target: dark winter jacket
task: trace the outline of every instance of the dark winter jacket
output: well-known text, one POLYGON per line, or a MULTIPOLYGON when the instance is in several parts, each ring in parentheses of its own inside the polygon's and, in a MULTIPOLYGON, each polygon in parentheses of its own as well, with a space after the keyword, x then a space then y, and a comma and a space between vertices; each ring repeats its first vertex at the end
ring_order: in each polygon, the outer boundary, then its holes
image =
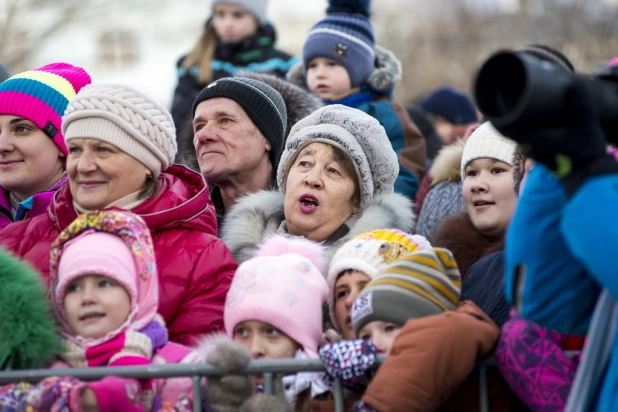
POLYGON ((485 256, 504 249, 504 237, 489 237, 484 235, 476 229, 472 223, 466 210, 449 217, 437 228, 433 236, 432 246, 446 248, 452 252, 458 265, 461 274, 464 281, 471 266, 485 256))
POLYGON ((482 258, 471 266, 466 275, 462 285, 461 294, 461 300, 469 300, 473 302, 487 314, 501 328, 504 323, 508 320, 509 314, 510 306, 505 297, 504 290, 504 280, 505 272, 504 251, 500 251, 488 255, 482 258))
MULTIPOLYGON (((299 60, 275 48, 276 36, 274 28, 269 23, 259 27, 258 32, 254 35, 245 39, 239 43, 233 44, 218 43, 212 63, 213 77, 211 81, 217 80, 221 78, 235 76, 240 70, 275 74, 280 77, 284 77, 286 72, 299 60)), ((187 71, 181 66, 187 56, 185 55, 177 62, 178 80, 173 99, 171 113, 176 126, 179 130, 191 115, 193 103, 198 94, 206 85, 197 83, 197 74, 199 70, 197 66, 187 71)))
MULTIPOLYGON (((262 191, 248 196, 240 200, 227 215, 222 230, 222 238, 230 249, 239 264, 253 257, 259 243, 270 236, 279 233, 285 234, 287 229, 283 208, 285 195, 277 191, 262 191)), ((364 208, 351 217, 323 243, 328 247, 327 255, 330 259, 339 248, 349 240, 358 235, 372 230, 384 228, 394 228, 407 232, 411 231, 415 221, 411 200, 399 194, 394 193, 376 197, 367 203, 364 208)))
MULTIPOLYGON (((172 342, 192 344, 195 338, 209 332, 223 329, 223 309, 226 295, 237 266, 228 248, 216 237, 217 229, 214 209, 208 193, 208 189, 200 175, 181 166, 173 165, 158 177, 162 187, 157 195, 131 211, 144 219, 152 234, 159 274, 159 312, 165 319, 172 342)), ((33 264, 47 282, 49 275, 50 246, 54 240, 77 216, 68 184, 56 193, 46 214, 10 225, 0 233, 0 244, 33 264)))
POLYGON ((440 150, 444 146, 444 142, 442 138, 437 132, 434 124, 428 117, 424 109, 417 105, 409 105, 405 107, 410 117, 417 126, 425 139, 427 150, 427 165, 430 166, 440 150))
POLYGON ((428 174, 424 177, 417 195, 417 201, 416 205, 418 213, 417 233, 431 241, 434 232, 444 219, 454 214, 465 210, 466 206, 462 194, 462 187, 460 167, 465 142, 461 140, 442 149, 436 157, 428 174))
MULTIPOLYGON (((363 86, 360 92, 338 101, 329 101, 325 104, 340 104, 361 110, 378 120, 384 128, 394 150, 398 154, 400 169, 399 174, 395 182, 395 191, 414 200, 419 183, 426 171, 426 162, 427 154, 424 138, 404 107, 393 100, 392 94, 395 85, 401 79, 402 69, 401 64, 391 52, 381 47, 376 47, 376 67, 363 86)), ((298 64, 288 73, 287 78, 294 83, 306 88, 306 80, 303 69, 302 64, 298 64)))

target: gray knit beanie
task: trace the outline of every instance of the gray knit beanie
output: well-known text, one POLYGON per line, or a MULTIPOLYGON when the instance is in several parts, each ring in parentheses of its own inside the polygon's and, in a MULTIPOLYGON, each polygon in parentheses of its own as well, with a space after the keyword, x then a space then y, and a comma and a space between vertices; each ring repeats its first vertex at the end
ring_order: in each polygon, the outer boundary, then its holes
POLYGON ((174 123, 170 114, 164 107, 152 98, 129 86, 114 84, 98 84, 84 87, 71 102, 66 109, 62 122, 62 131, 66 142, 75 138, 93 138, 114 145, 146 166, 153 174, 155 178, 172 164, 177 151, 174 123))
POLYGON ((376 119, 359 110, 341 105, 329 105, 317 110, 312 114, 301 120, 293 127, 287 140, 284 151, 281 157, 277 174, 277 181, 279 189, 285 193, 286 182, 290 166, 300 151, 307 145, 317 142, 328 144, 338 148, 348 155, 356 166, 359 186, 361 194, 361 209, 375 196, 393 193, 395 180, 399 172, 398 157, 394 151, 383 127, 376 119))
POLYGON ((216 4, 223 3, 237 5, 245 9, 250 12, 256 17, 260 24, 266 23, 267 19, 267 10, 268 0, 212 0, 212 9, 216 4))

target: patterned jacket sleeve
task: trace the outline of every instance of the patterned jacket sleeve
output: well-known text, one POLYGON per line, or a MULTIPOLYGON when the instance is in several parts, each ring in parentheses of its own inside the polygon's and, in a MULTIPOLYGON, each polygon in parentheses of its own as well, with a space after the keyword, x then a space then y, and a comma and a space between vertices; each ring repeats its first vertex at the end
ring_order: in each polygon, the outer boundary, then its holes
POLYGON ((578 359, 568 357, 562 348, 563 338, 561 334, 541 327, 535 323, 524 319, 513 311, 510 320, 503 325, 502 332, 495 353, 501 373, 518 398, 522 401, 533 411, 563 411, 575 376, 578 363, 578 359))

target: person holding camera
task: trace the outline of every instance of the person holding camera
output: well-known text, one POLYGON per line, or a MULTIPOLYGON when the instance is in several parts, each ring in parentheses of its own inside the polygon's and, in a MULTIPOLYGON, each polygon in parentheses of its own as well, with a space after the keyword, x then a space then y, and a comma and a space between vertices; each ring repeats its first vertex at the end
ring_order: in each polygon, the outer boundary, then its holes
MULTIPOLYGON (((618 247, 618 229, 614 212, 618 204, 618 161, 607 151, 607 141, 617 142, 614 124, 618 118, 616 107, 618 93, 614 84, 572 75, 552 80, 542 70, 552 70, 529 61, 526 67, 530 82, 544 78, 550 91, 560 90, 563 98, 554 100, 548 95, 547 102, 560 101, 561 107, 546 107, 534 113, 530 104, 516 105, 530 112, 527 118, 520 117, 508 124, 503 116, 495 119, 499 129, 506 130, 537 163, 530 172, 506 237, 506 295, 524 318, 560 332, 587 335, 587 342, 566 406, 567 411, 594 410, 601 411, 618 410, 618 397, 614 394, 618 383, 618 341, 616 337, 618 318, 618 282, 613 263, 618 247), (561 122, 546 122, 544 128, 538 125, 552 116, 550 110, 560 113, 561 122), (609 116, 613 108, 614 117, 609 116)), ((615 74, 618 70, 618 59, 607 69, 615 74)))

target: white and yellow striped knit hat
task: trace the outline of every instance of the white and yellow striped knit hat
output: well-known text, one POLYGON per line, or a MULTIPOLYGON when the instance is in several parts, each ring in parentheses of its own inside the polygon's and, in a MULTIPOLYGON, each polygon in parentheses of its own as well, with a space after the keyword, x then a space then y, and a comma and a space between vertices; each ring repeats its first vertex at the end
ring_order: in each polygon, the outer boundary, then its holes
POLYGON ((461 279, 459 270, 451 252, 442 248, 433 248, 415 252, 400 258, 381 270, 377 275, 363 290, 353 305, 351 318, 355 333, 357 337, 361 328, 370 322, 375 321, 390 322, 402 327, 409 319, 426 317, 455 309, 459 303, 461 284, 461 279))

